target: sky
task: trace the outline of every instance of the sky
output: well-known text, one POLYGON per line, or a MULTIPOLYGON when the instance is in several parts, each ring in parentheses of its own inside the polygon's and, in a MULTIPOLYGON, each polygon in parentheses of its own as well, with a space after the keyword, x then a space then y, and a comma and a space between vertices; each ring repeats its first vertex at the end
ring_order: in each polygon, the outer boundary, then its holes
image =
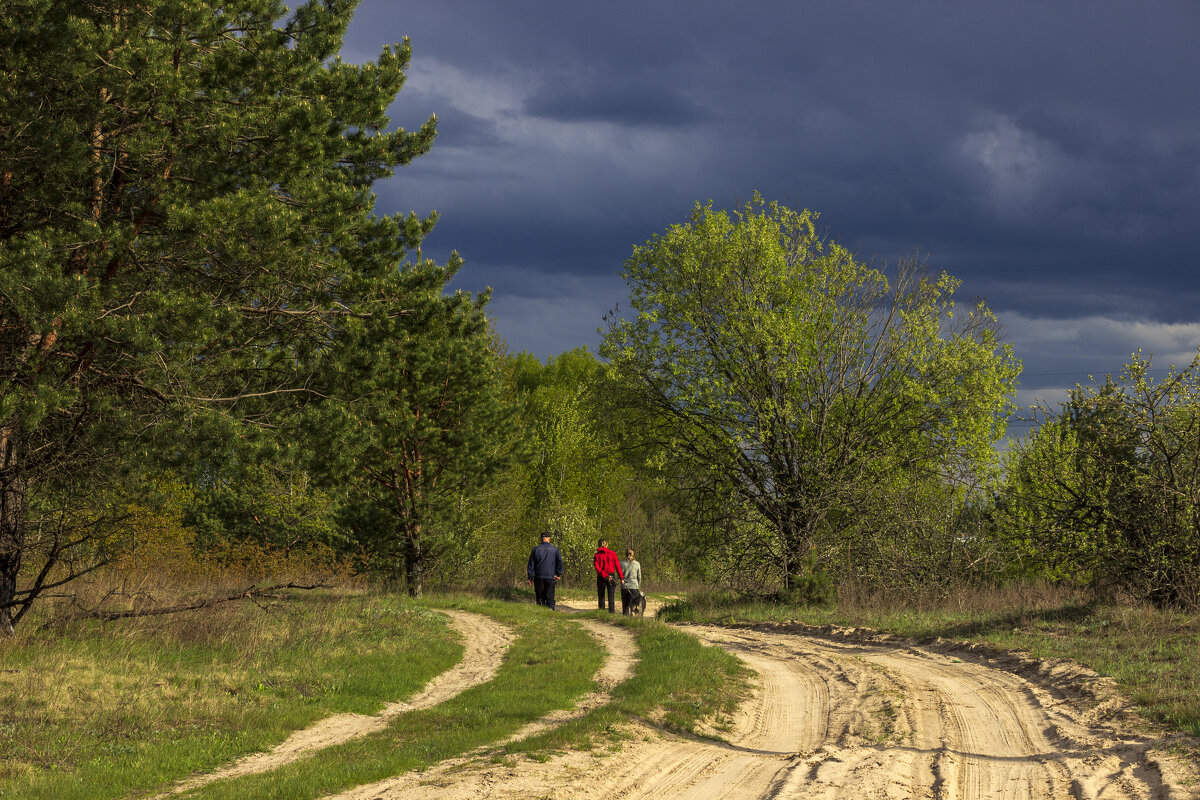
POLYGON ((423 253, 441 262, 455 249, 466 261, 455 285, 474 291, 493 288, 490 312, 510 349, 546 357, 583 345, 595 350, 602 315, 627 297, 621 266, 634 246, 688 217, 696 201, 733 209, 759 191, 768 199, 819 212, 821 227, 864 260, 883 268, 911 255, 962 280, 962 299, 981 298, 996 312, 1024 368, 1017 402, 1062 400, 1066 387, 1114 372, 1140 347, 1159 366, 1189 364, 1200 342, 1200 66, 1200 4, 1194 0, 1071 0, 808 2, 609 0, 605 3, 462 0, 362 0, 341 53, 353 63, 376 59, 382 46, 409 37, 414 51, 407 82, 389 112, 393 126, 413 129, 436 113, 439 133, 433 149, 376 186, 379 213, 439 211, 440 219, 423 253))

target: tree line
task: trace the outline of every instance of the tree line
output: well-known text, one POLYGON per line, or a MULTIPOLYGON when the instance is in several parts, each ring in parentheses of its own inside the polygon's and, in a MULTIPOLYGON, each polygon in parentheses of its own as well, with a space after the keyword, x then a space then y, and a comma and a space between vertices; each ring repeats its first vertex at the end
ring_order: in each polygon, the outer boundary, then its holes
POLYGON ((76 579, 158 548, 221 566, 249 553, 300 554, 374 574, 418 594, 430 585, 511 580, 538 531, 551 528, 580 579, 599 535, 635 548, 654 577, 818 600, 845 580, 883 587, 1039 577, 1124 592, 1162 604, 1196 605, 1200 588, 1200 455, 1194 363, 1157 384, 1139 356, 1115 382, 1081 388, 1026 441, 999 455, 1021 367, 986 304, 955 300, 961 283, 911 260, 881 271, 817 232, 815 215, 756 198, 732 212, 697 204, 690 219, 636 247, 624 266, 633 308, 605 318, 599 358, 581 348, 544 360, 508 352, 487 315, 488 295, 449 290, 462 259, 435 263, 420 248, 438 216, 377 214, 373 186, 434 146, 436 117, 412 131, 390 129, 386 111, 402 87, 412 51, 406 41, 357 66, 337 57, 355 2, 309 1, 290 12, 277 0, 13 0, 0 8, 0 511, 0 629, 11 632, 37 600, 65 593, 76 579))

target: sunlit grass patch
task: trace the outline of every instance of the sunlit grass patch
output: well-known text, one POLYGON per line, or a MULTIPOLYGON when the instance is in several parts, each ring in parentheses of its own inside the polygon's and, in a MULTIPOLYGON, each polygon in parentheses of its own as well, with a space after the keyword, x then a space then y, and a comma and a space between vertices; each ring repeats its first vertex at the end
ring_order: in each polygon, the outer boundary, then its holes
POLYGON ((603 650, 572 618, 530 605, 466 600, 436 599, 429 602, 488 614, 514 627, 517 634, 495 678, 436 706, 400 715, 383 731, 317 752, 308 757, 270 772, 214 783, 183 796, 208 800, 268 797, 284 800, 319 797, 430 765, 500 739, 553 710, 569 708, 578 697, 595 686, 593 676, 603 662, 603 650))
POLYGON ((702 724, 720 720, 733 712, 749 691, 747 679, 751 672, 738 659, 720 648, 704 646, 694 637, 654 620, 592 612, 589 617, 631 628, 635 633, 639 649, 639 660, 633 677, 613 689, 611 702, 561 726, 509 745, 505 749, 509 754, 522 753, 533 756, 556 750, 585 749, 625 736, 624 729, 627 723, 642 720, 679 732, 697 734, 702 724))
POLYGON ((253 605, 232 605, 168 616, 103 623, 84 621, 43 629, 25 625, 14 638, 0 641, 0 797, 45 798, 90 798, 119 797, 214 768, 282 741, 289 733, 333 712, 371 713, 420 689, 432 676, 454 665, 462 651, 444 616, 397 597, 324 593, 298 596, 267 611, 253 605))

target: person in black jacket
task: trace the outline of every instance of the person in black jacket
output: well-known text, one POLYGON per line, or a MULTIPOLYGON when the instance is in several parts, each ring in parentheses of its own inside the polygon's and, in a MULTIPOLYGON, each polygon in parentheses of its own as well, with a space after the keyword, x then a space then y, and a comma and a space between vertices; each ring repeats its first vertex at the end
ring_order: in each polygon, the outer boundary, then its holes
POLYGON ((561 580, 563 573, 563 561, 558 548, 551 543, 551 533, 546 531, 541 534, 541 543, 532 549, 529 559, 527 573, 528 582, 534 585, 537 604, 546 606, 552 610, 555 610, 555 593, 556 581, 561 580))

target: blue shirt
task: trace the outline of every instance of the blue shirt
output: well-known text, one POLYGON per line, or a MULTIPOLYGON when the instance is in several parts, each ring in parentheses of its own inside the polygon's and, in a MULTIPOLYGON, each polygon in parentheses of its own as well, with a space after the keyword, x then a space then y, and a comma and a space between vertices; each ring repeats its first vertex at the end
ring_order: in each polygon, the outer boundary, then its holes
POLYGON ((549 579, 563 576, 563 563, 559 549, 549 542, 544 542, 534 547, 530 555, 527 572, 527 576, 531 581, 535 578, 549 579))

